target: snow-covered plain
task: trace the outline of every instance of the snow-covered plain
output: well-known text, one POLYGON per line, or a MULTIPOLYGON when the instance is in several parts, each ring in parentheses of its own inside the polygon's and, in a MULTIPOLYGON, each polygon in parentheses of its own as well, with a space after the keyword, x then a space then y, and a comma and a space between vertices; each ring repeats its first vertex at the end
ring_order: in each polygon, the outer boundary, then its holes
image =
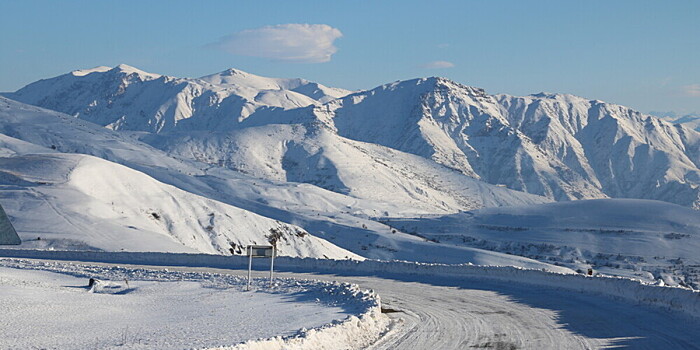
POLYGON ((106 266, 94 266, 1 259, 0 264, 0 307, 3 311, 0 333, 0 348, 45 348, 68 349, 106 348, 143 349, 210 348, 225 346, 248 349, 252 344, 260 348, 265 344, 277 344, 279 348, 292 348, 297 344, 320 344, 328 348, 353 348, 373 342, 387 325, 387 319, 379 314, 379 301, 376 295, 351 285, 316 281, 277 279, 271 288, 266 278, 255 278, 251 291, 245 291, 245 279, 237 276, 195 272, 173 272, 106 266), (360 331, 345 332, 349 340, 332 333, 337 330, 351 327, 360 331), (88 287, 88 278, 99 278, 92 287, 88 287))

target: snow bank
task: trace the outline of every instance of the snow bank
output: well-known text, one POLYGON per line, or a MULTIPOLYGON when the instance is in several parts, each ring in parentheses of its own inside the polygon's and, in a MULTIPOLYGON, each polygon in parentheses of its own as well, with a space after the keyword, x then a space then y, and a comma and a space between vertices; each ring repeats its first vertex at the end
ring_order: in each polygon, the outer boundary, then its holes
MULTIPOLYGON (((618 277, 602 276, 589 277, 584 275, 555 273, 540 270, 526 269, 516 267, 433 264, 399 261, 388 261, 367 260, 362 262, 347 260, 304 259, 281 257, 275 260, 275 268, 281 271, 326 273, 354 275, 377 275, 395 278, 412 275, 495 280, 515 283, 558 288, 580 292, 604 295, 683 313, 695 317, 700 317, 700 291, 682 288, 653 285, 636 280, 618 277)), ((5 257, 49 259, 168 266, 182 266, 247 269, 247 261, 246 257, 194 254, 70 251, 52 251, 0 249, 0 256, 5 257)))
POLYGON ((289 337, 275 337, 267 339, 253 340, 231 347, 220 347, 215 349, 256 350, 264 350, 283 349, 287 350, 304 349, 357 349, 364 348, 376 342, 386 330, 389 325, 389 319, 381 313, 381 308, 378 295, 370 291, 361 291, 357 285, 342 284, 326 290, 330 294, 342 297, 358 298, 372 301, 373 305, 363 313, 357 316, 351 316, 345 320, 314 329, 300 331, 297 335, 289 337))
MULTIPOLYGON (((353 284, 321 281, 278 278, 272 286, 268 286, 268 280, 264 278, 256 278, 253 282, 253 290, 269 294, 269 296, 255 294, 256 298, 281 298, 277 294, 288 295, 304 295, 303 299, 316 300, 312 307, 318 308, 329 307, 343 310, 342 315, 350 315, 342 320, 337 320, 325 325, 309 329, 303 328, 294 334, 283 336, 276 336, 266 339, 251 340, 235 345, 219 347, 211 347, 212 340, 222 341, 225 337, 210 339, 192 339, 207 348, 216 349, 348 349, 363 348, 377 341, 389 325, 389 319, 381 313, 381 303, 378 295, 370 290, 361 290, 359 286, 353 284)), ((166 282, 198 282, 218 290, 232 289, 242 293, 247 280, 240 276, 200 272, 163 271, 115 266, 88 266, 76 264, 8 259, 0 260, 0 267, 8 267, 27 270, 57 272, 84 279, 97 277, 106 281, 97 280, 89 291, 96 293, 123 294, 123 283, 135 285, 145 281, 166 282), (128 281, 120 283, 109 282, 109 280, 128 281)), ((255 328, 277 329, 280 323, 289 328, 290 319, 302 317, 305 321, 310 315, 303 316, 303 304, 293 307, 297 315, 289 315, 276 309, 274 317, 255 328)), ((311 324, 323 319, 323 313, 315 310, 311 319, 311 324)), ((249 309, 253 307, 247 304, 254 295, 249 295, 245 300, 238 301, 239 306, 249 309)), ((246 336, 245 330, 237 329, 234 337, 246 336)), ((172 330, 166 322, 165 328, 172 332, 177 330, 177 325, 172 330)), ((150 339, 151 345, 158 343, 157 339, 150 339)), ((55 252, 65 256, 64 252, 55 252)))

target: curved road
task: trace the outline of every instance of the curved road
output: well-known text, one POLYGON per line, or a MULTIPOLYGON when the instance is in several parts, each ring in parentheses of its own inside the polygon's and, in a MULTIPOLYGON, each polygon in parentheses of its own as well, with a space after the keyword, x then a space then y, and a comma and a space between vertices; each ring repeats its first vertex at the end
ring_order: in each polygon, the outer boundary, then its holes
MULTIPOLYGON (((394 326, 381 341, 371 349, 548 349, 590 349, 623 347, 634 349, 700 349, 700 320, 672 314, 665 311, 605 297, 549 288, 467 279, 430 278, 401 275, 388 277, 366 276, 343 276, 302 273, 276 273, 278 277, 332 280, 354 283, 378 291, 386 314, 394 320, 394 326)), ((203 268, 185 268, 220 273, 244 274, 246 271, 203 268)))
MULTIPOLYGON (((549 288, 472 279, 404 275, 382 276, 343 276, 322 274, 278 272, 275 277, 316 279, 356 283, 364 288, 372 288, 380 294, 384 311, 393 321, 393 326, 372 349, 422 349, 431 350, 454 349, 587 349, 610 348, 653 349, 700 349, 700 320, 674 314, 661 310, 601 296, 549 288)), ((245 275, 247 271, 207 268, 130 265, 141 268, 179 270, 245 275)), ((115 264, 76 262, 82 264, 111 265, 115 264)), ((255 271, 255 276, 266 276, 265 272, 255 271)))

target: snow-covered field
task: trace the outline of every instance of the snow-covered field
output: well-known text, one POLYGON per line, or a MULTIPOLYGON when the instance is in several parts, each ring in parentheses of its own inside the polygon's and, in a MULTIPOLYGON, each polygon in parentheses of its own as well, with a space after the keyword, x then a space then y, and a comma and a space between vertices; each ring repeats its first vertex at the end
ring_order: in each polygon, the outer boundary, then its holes
POLYGON ((65 349, 108 348, 141 349, 208 348, 237 345, 242 348, 274 344, 278 346, 292 347, 305 341, 308 348, 314 344, 331 348, 356 347, 375 340, 387 325, 385 319, 378 313, 379 303, 377 295, 351 285, 307 280, 276 279, 271 288, 266 278, 255 278, 251 291, 246 291, 244 277, 197 272, 176 272, 116 267, 94 266, 1 259, 0 264, 0 307, 3 321, 0 327, 0 348, 42 348, 65 349), (342 332, 356 339, 345 339, 334 332, 344 327, 358 329, 342 332), (88 278, 100 279, 92 287, 88 287, 88 278), (246 344, 249 340, 264 339, 246 344))
POLYGON ((539 205, 502 208, 489 208, 445 216, 434 216, 419 218, 384 219, 384 222, 400 230, 443 243, 460 245, 518 255, 584 272, 591 268, 598 272, 635 278, 664 285, 681 285, 700 290, 700 214, 695 210, 660 201, 624 199, 602 199, 597 200, 562 202, 539 205))

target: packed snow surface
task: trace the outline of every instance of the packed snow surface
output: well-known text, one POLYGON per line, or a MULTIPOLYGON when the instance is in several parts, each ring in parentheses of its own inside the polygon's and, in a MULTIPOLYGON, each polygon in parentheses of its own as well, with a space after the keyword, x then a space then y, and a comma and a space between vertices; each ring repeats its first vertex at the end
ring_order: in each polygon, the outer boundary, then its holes
MULTIPOLYGON (((255 280, 251 291, 245 290, 245 279, 235 276, 206 273, 158 271, 115 267, 99 267, 11 260, 2 260, 0 268, 0 306, 3 311, 3 321, 0 327, 0 348, 46 348, 69 349, 105 348, 144 349, 206 348, 240 344, 257 339, 276 339, 282 343, 301 337, 310 332, 323 333, 347 323, 366 326, 367 321, 356 318, 378 307, 378 298, 369 292, 361 292, 351 285, 286 279, 277 279, 271 288, 263 277, 255 280), (98 279, 92 286, 88 286, 88 278, 98 279)), ((371 324, 376 327, 356 336, 376 337, 383 326, 382 316, 377 314, 371 324)), ((343 348, 347 343, 326 338, 324 344, 334 344, 343 348)))

